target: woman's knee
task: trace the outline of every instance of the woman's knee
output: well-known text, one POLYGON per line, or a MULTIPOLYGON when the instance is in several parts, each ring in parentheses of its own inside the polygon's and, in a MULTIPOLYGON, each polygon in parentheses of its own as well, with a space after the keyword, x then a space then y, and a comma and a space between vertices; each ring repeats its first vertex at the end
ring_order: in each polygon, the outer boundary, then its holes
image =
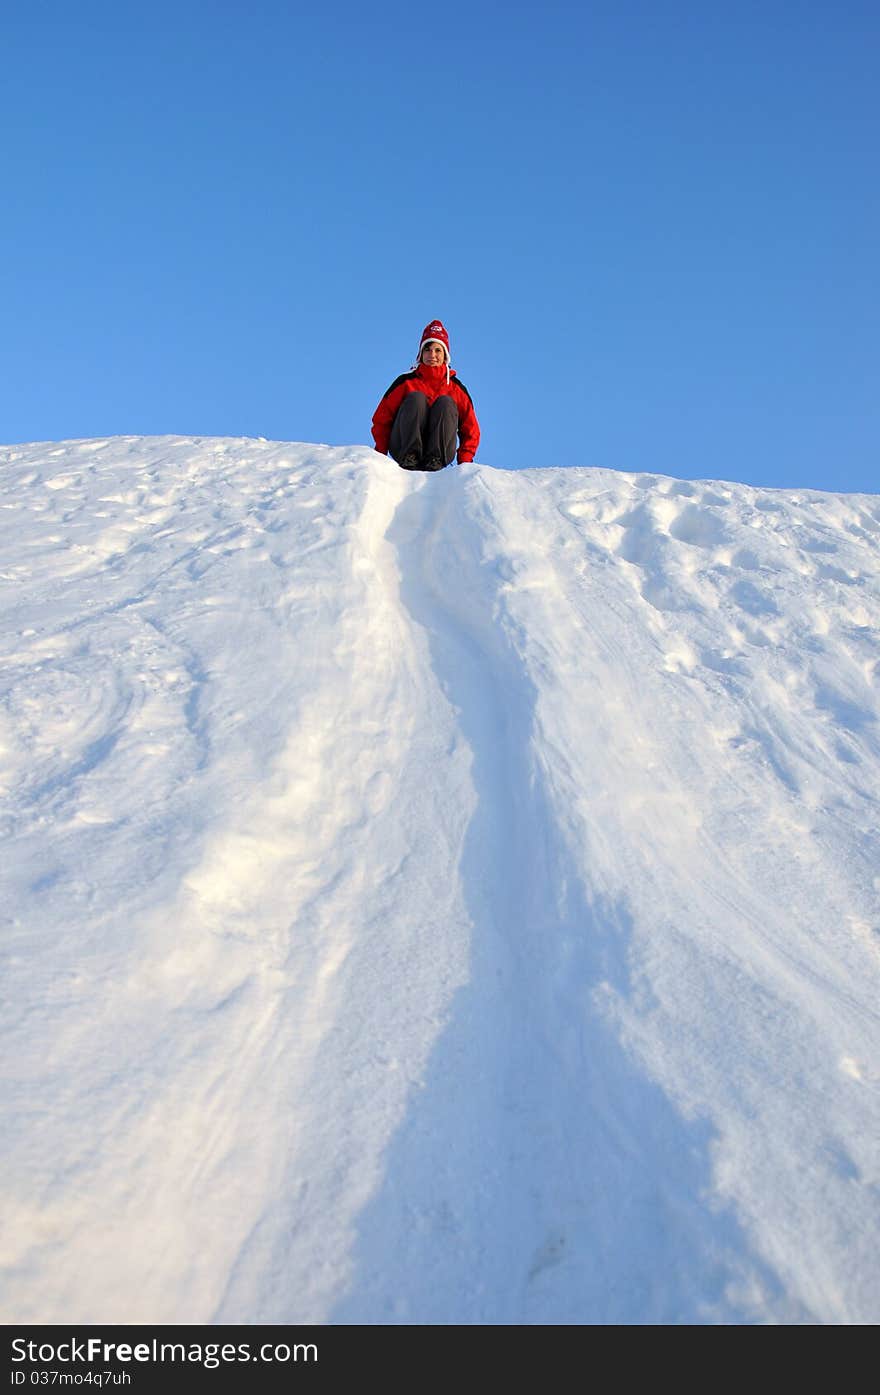
POLYGON ((421 416, 427 413, 428 407, 428 398, 423 392, 414 391, 407 394, 400 406, 397 413, 398 418, 401 414, 421 416))

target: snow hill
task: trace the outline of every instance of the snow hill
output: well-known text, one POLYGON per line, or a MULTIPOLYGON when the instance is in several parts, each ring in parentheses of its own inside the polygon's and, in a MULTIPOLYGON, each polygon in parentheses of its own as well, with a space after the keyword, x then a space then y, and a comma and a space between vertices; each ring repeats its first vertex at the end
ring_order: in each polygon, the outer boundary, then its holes
POLYGON ((0 720, 5 964, 2 1258, 5 1322, 632 1323, 871 1323, 880 1319, 878 1160, 880 927, 880 498, 758 489, 581 468, 508 472, 474 464, 436 476, 408 475, 370 450, 240 440, 120 438, 0 449, 4 618, 0 720))

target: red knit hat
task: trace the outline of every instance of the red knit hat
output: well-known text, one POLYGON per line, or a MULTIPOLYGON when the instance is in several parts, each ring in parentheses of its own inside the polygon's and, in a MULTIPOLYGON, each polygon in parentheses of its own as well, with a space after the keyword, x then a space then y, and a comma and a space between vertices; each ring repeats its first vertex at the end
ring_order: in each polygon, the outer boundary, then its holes
POLYGON ((422 333, 421 340, 416 362, 420 362, 423 349, 428 343, 438 343, 443 347, 447 366, 450 361, 449 336, 443 324, 438 320, 433 320, 425 328, 422 333))

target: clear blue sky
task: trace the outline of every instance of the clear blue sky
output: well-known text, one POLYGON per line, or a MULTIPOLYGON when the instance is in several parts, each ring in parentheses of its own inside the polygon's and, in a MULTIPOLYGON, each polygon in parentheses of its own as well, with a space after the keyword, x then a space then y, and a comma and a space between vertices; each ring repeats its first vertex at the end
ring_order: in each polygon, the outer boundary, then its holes
POLYGON ((605 0, 537 5, 307 4, 292 0, 156 0, 0 0, 3 80, 0 90, 0 442, 133 433, 235 434, 336 443, 367 442, 373 406, 392 378, 411 364, 422 324, 438 315, 451 331, 454 365, 472 393, 484 431, 478 459, 495 466, 587 465, 830 489, 880 490, 878 371, 880 208, 880 11, 875 0, 605 0))

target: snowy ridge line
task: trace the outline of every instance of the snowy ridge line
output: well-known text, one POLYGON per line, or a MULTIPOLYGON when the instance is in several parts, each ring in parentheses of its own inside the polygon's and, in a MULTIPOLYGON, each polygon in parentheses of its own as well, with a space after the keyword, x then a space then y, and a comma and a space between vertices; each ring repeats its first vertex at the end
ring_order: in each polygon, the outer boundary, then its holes
POLYGON ((429 478, 407 475, 369 450, 240 440, 131 437, 0 449, 3 627, 0 637, 0 771, 5 973, 2 1309, 5 1321, 368 1322, 864 1322, 877 1320, 880 907, 877 804, 880 787, 880 500, 587 470, 498 471, 471 465, 429 478))

